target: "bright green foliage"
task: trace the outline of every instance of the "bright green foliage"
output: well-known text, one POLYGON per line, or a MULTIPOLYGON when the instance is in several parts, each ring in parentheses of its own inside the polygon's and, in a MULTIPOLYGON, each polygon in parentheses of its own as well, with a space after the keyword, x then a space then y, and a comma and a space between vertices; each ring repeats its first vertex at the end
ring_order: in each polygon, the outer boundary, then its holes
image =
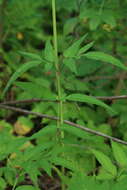
POLYGON ((30 185, 23 185, 18 187, 17 186, 16 190, 39 190, 39 189, 34 187, 30 185))
POLYGON ((1 189, 5 189, 6 187, 6 182, 5 181, 1 176, 0 181, 0 187, 1 189))
POLYGON ((74 57, 78 54, 79 50, 81 44, 87 36, 87 34, 85 35, 75 42, 74 41, 74 45, 73 43, 69 48, 65 50, 64 55, 66 57, 74 57))
MULTIPOLYGON (((56 0, 58 52, 58 68, 56 69, 54 54, 54 48, 51 0, 7 0, 0 0, 0 43, 0 95, 1 101, 25 100, 30 99, 29 104, 13 104, 13 106, 31 111, 54 116, 60 116, 58 108, 59 98, 63 103, 62 118, 96 131, 127 141, 127 111, 126 100, 105 101, 97 99, 96 96, 103 96, 126 95, 127 91, 126 71, 127 71, 126 61, 127 50, 126 46, 127 36, 126 32, 127 0, 64 0, 56 0), (61 95, 58 99, 58 82, 56 79, 60 78, 61 95), (44 101, 31 103, 32 99, 40 98, 44 101)), ((42 190, 42 183, 54 183, 53 189, 57 184, 59 189, 63 189, 62 185, 65 184, 67 190, 103 190, 127 190, 127 147, 114 142, 110 143, 108 139, 88 133, 68 124, 62 124, 59 132, 56 120, 45 118, 40 118, 32 114, 26 115, 17 112, 7 111, 0 109, 0 189, 4 190, 9 188, 15 190, 42 190)))
POLYGON ((106 171, 114 176, 114 179, 117 173, 117 170, 115 166, 114 164, 113 166, 113 164, 109 158, 101 152, 100 152, 96 150, 92 149, 91 151, 95 156, 102 166, 106 171))
POLYGON ((127 166, 127 156, 124 151, 123 149, 118 143, 112 142, 112 147, 114 156, 116 160, 120 167, 126 168, 127 166))

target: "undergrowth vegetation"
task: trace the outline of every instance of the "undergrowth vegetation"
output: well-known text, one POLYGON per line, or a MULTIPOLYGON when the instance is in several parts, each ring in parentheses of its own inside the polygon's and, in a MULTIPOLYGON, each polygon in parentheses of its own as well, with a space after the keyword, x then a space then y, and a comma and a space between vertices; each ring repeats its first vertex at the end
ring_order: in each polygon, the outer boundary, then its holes
POLYGON ((127 119, 126 115, 127 111, 127 91, 126 87, 127 69, 127 50, 126 46, 127 36, 126 24, 127 20, 127 0, 122 1, 117 0, 31 0, 0 0, 0 111, 0 190, 93 190, 93 188, 97 190, 127 190, 127 119))

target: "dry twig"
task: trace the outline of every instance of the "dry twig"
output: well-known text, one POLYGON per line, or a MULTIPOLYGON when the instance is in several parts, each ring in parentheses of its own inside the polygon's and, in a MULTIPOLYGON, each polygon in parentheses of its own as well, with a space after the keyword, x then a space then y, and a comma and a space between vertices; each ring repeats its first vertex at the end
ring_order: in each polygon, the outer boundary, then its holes
MULTIPOLYGON (((80 129, 89 133, 99 136, 103 137, 108 139, 122 144, 127 145, 127 142, 111 136, 105 134, 94 130, 90 129, 86 127, 72 122, 67 120, 62 121, 66 124, 67 124, 80 129)), ((58 118, 59 117, 54 116, 50 116, 48 115, 35 112, 30 111, 23 109, 15 107, 5 105, 1 104, 0 103, 0 108, 14 111, 29 115, 35 115, 42 118, 47 118, 52 120, 56 120, 57 122, 58 118)))

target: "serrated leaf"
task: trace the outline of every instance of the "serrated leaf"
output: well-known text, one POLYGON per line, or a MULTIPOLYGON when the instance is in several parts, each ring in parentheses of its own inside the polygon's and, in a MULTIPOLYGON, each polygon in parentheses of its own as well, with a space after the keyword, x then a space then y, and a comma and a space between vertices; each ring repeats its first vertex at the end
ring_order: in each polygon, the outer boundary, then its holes
POLYGON ((30 53, 21 51, 18 52, 25 57, 30 58, 34 60, 42 61, 42 60, 41 56, 38 55, 34 53, 30 53))
POLYGON ((18 80, 16 79, 22 75, 20 74, 22 74, 32 68, 37 66, 42 62, 40 61, 31 61, 29 62, 24 64, 12 75, 5 88, 3 92, 3 97, 11 85, 16 81, 14 80, 18 80))
POLYGON ((122 69, 127 70, 127 67, 122 64, 121 61, 120 61, 116 58, 115 58, 112 56, 102 52, 95 51, 91 52, 90 52, 83 55, 89 59, 97 60, 102 61, 113 64, 114 65, 122 69))
POLYGON ((83 41, 87 36, 87 34, 85 34, 85 35, 75 42, 68 48, 64 51, 64 56, 66 57, 70 57, 71 58, 76 56, 79 50, 80 46, 83 41))
POLYGON ((91 42, 81 48, 80 49, 78 53, 78 55, 79 55, 86 52, 88 50, 93 46, 94 42, 91 42))
POLYGON ((106 104, 99 100, 91 96, 86 95, 82 94, 70 94, 70 95, 66 97, 66 100, 74 101, 83 102, 91 104, 93 104, 103 107, 108 110, 113 114, 116 114, 116 112, 106 104))
POLYGON ((45 59, 48 61, 53 62, 54 60, 54 51, 51 43, 50 40, 47 40, 44 52, 45 59))
POLYGON ((127 167, 127 156, 121 146, 117 143, 112 141, 111 144, 112 144, 112 148, 115 159, 119 165, 119 166, 123 167, 127 167))
POLYGON ((101 152, 94 149, 91 149, 91 151, 95 156, 96 158, 102 166, 107 172, 111 174, 115 177, 117 174, 117 170, 115 165, 113 165, 113 164, 108 156, 101 152))

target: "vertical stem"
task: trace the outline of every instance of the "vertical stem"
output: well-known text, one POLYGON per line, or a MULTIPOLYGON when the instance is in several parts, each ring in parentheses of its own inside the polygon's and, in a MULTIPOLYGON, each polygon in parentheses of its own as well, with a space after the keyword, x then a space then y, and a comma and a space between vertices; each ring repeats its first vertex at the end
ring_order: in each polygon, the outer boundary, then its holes
MULTIPOLYGON (((56 18, 56 11, 55 0, 52 0, 52 10, 53 26, 53 34, 54 44, 55 60, 56 76, 57 87, 58 97, 59 102, 58 105, 58 117, 59 119, 57 123, 58 135, 58 139, 60 140, 64 138, 64 133, 65 132, 61 131, 61 127, 63 124, 63 105, 62 98, 61 85, 60 70, 59 62, 58 53, 57 38, 57 33, 56 18)), ((63 182, 61 188, 63 189, 61 190, 65 190, 65 186, 63 182)), ((62 173, 64 176, 65 171, 63 166, 62 169, 62 173)), ((63 142, 62 145, 63 146, 64 146, 63 142)))
POLYGON ((59 102, 58 105, 58 116, 59 118, 58 123, 57 127, 58 125, 58 129, 59 131, 60 127, 63 123, 63 107, 61 98, 62 98, 61 88, 60 73, 59 61, 58 56, 57 38, 57 34, 56 19, 56 13, 55 0, 52 0, 52 10, 53 26, 53 34, 54 44, 55 60, 56 76, 57 87, 58 97, 59 102))
POLYGON ((16 190, 15 189, 18 182, 18 177, 16 177, 14 184, 12 188, 12 190, 16 190))

